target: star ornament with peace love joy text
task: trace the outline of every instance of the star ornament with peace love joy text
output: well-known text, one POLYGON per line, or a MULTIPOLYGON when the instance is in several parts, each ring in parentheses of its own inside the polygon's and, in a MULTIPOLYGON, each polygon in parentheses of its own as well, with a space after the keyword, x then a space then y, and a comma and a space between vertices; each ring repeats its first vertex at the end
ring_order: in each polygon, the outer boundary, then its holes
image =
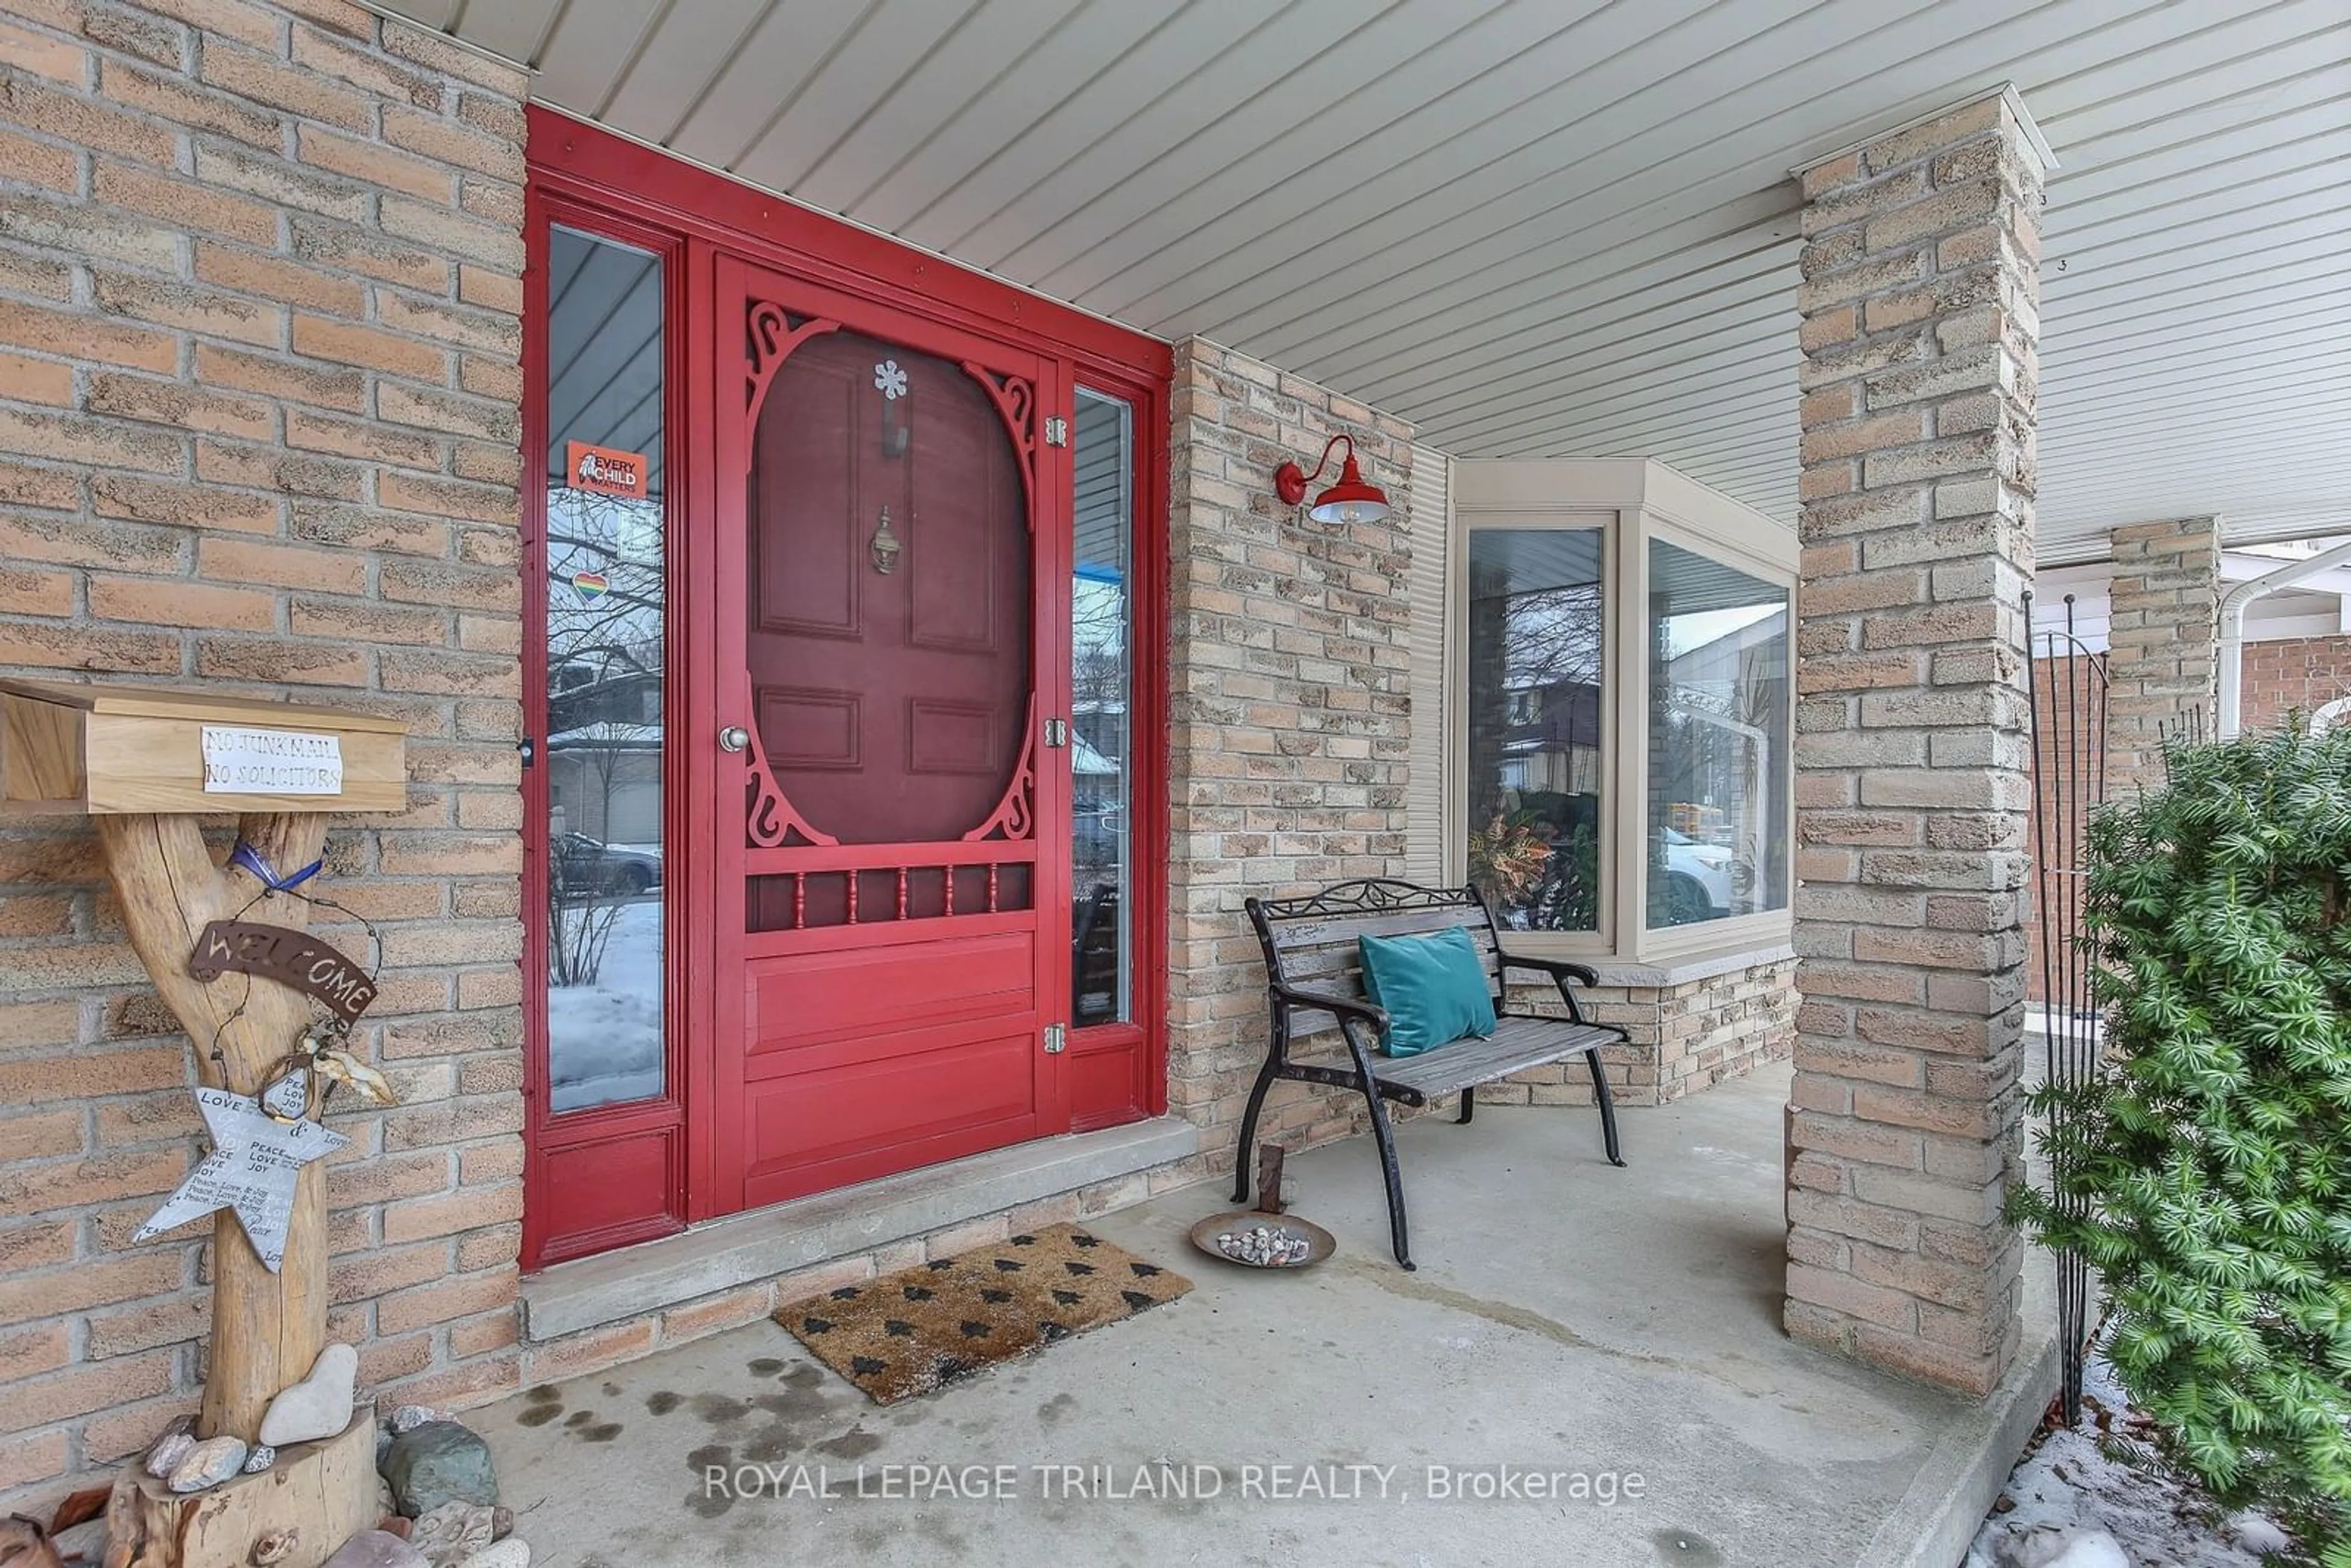
POLYGON ((214 1144, 213 1151, 134 1235, 141 1241, 223 1208, 232 1209, 257 1255, 273 1274, 281 1268, 297 1179, 301 1167, 346 1146, 349 1138, 307 1119, 276 1120, 256 1098, 201 1086, 193 1092, 214 1144))

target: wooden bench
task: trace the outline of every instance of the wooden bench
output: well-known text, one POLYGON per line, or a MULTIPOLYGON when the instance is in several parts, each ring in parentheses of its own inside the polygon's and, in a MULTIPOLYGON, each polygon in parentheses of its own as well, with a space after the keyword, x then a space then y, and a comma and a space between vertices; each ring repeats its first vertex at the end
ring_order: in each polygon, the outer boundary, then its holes
POLYGON ((1460 1124, 1472 1121, 1476 1087, 1522 1070, 1583 1054, 1593 1083, 1609 1163, 1623 1166, 1612 1098, 1597 1051, 1628 1038, 1622 1030, 1588 1022, 1573 987, 1596 984, 1593 970, 1570 961, 1515 956, 1503 950, 1490 910, 1474 888, 1438 889, 1380 878, 1344 883, 1311 895, 1277 900, 1248 899, 1246 908, 1265 955, 1271 1019, 1269 1052, 1248 1101, 1239 1135, 1235 1202, 1249 1200, 1249 1159, 1262 1103, 1274 1081, 1284 1079, 1351 1089, 1364 1093, 1385 1179, 1395 1255, 1404 1269, 1412 1270, 1397 1158, 1384 1101, 1417 1107, 1458 1092, 1460 1124), (1455 926, 1465 928, 1484 960, 1499 1024, 1490 1039, 1459 1040, 1419 1054, 1394 1059, 1375 1052, 1387 1016, 1364 998, 1357 938, 1430 934, 1455 926), (1564 1019, 1512 1010, 1507 1006, 1506 972, 1514 969, 1546 975, 1556 984, 1568 1013, 1564 1019), (1328 1025, 1313 1022, 1321 1015, 1337 1019, 1350 1065, 1326 1065, 1291 1061, 1293 1043, 1328 1025))

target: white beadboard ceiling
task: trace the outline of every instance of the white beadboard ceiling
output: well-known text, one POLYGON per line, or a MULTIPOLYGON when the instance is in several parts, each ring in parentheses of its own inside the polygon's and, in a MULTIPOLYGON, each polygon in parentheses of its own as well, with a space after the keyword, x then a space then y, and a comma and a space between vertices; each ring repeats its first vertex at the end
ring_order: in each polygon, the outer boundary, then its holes
POLYGON ((390 8, 538 69, 537 94, 550 104, 1161 337, 1200 333, 1357 395, 1417 423, 1426 443, 1463 456, 1652 455, 1786 521, 1795 513, 1794 164, 2006 80, 2013 81, 2060 158, 2045 225, 2040 512, 2044 559, 2081 557, 2115 524, 2218 511, 2242 539, 2351 528, 2351 20, 2343 0, 392 0, 390 8))

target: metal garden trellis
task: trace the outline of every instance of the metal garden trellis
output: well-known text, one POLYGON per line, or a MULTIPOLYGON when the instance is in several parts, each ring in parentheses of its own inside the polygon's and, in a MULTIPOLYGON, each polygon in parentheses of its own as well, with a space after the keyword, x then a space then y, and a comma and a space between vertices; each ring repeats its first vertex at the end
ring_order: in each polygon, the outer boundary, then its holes
MULTIPOLYGON (((2105 800, 2108 656, 2087 647, 2076 632, 2074 595, 2064 596, 2064 629, 2031 632, 2032 594, 2023 597, 2028 628, 2028 687, 2032 736, 2034 886, 2048 1082, 2071 1089, 2094 1082, 2101 1069, 2102 1037, 2091 993, 2092 956, 2083 946, 2082 903, 2087 875, 2085 831, 2091 812, 2105 800)), ((2059 1249, 2056 1257, 2064 1420, 2070 1427, 2080 1420, 2085 1362, 2090 1335, 2088 1261, 2074 1249, 2059 1249)), ((2053 1187, 2061 1213, 2079 1213, 2082 1200, 2068 1197, 2053 1170, 2053 1187)))

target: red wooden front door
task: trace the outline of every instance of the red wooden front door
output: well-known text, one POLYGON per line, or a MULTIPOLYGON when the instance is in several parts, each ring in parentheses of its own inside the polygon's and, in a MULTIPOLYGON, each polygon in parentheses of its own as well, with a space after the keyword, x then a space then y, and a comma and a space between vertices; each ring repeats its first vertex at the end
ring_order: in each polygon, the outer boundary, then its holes
POLYGON ((1057 361, 724 257, 717 260, 714 635, 717 801, 716 1210, 754 1207, 1055 1132, 1069 1125, 1047 1028, 1063 1022, 1067 993, 1068 803, 1062 769, 1039 761, 1065 678, 1069 580, 1061 489, 1043 476, 1045 417, 1069 401, 1057 361))

